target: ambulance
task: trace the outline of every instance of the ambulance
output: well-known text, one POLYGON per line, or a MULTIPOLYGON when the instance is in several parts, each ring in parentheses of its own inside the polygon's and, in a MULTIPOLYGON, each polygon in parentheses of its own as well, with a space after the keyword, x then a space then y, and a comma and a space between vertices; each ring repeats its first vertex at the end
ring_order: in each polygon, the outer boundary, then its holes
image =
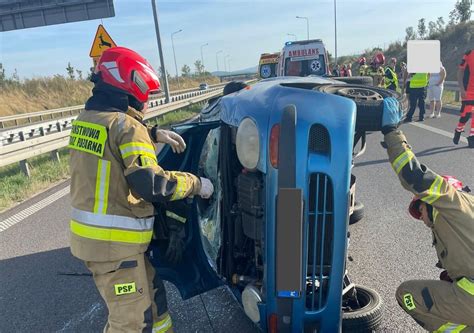
POLYGON ((326 49, 321 39, 314 39, 316 40, 294 41, 286 42, 280 55, 278 70, 278 76, 303 76, 314 75, 321 76, 329 74, 328 65, 328 58, 326 49))
POLYGON ((265 53, 261 54, 259 62, 258 73, 260 78, 264 79, 277 76, 277 71, 280 53, 278 52, 276 53, 265 53))

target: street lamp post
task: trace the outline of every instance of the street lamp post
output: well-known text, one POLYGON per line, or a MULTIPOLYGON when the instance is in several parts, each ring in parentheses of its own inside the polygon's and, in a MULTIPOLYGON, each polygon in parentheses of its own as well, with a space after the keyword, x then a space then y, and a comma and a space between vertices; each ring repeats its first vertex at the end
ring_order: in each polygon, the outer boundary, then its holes
POLYGON ((203 53, 203 47, 208 46, 208 43, 204 43, 206 44, 201 45, 201 50, 200 48, 201 54, 201 63, 204 69, 203 53))
POLYGON ((297 39, 297 36, 295 34, 287 33, 288 36, 292 36, 296 42, 297 39))
POLYGON ((175 53, 174 43, 173 36, 178 33, 182 32, 182 29, 179 30, 174 32, 171 35, 172 46, 174 59, 176 74, 177 81, 178 87, 179 89, 180 87, 179 82, 179 78, 177 65, 175 53))
POLYGON ((230 55, 226 55, 224 58, 225 71, 228 72, 227 67, 226 59, 229 57, 230 57, 230 55))
POLYGON ((334 18, 335 24, 334 28, 335 32, 335 63, 337 66, 337 58, 338 60, 337 53, 337 19, 336 4, 336 0, 334 0, 334 18))
POLYGON ((305 19, 307 23, 307 40, 309 40, 309 21, 308 17, 295 16, 297 17, 295 18, 301 19, 305 19))
POLYGON ((164 86, 165 94, 165 102, 168 103, 170 102, 170 95, 169 91, 168 78, 167 78, 165 66, 163 54, 160 34, 159 30, 158 17, 156 5, 155 0, 151 0, 153 12, 155 28, 156 35, 159 54, 162 74, 162 81, 164 86))
POLYGON ((223 52, 223 50, 220 50, 216 52, 216 63, 217 71, 219 71, 218 55, 219 54, 223 52))

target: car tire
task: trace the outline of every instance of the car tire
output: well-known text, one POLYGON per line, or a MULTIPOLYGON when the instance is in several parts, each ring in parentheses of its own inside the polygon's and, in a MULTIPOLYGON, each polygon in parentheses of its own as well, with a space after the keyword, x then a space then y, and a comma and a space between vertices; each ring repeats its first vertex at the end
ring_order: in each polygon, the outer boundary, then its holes
POLYGON ((358 309, 353 311, 343 312, 342 319, 342 332, 347 333, 367 333, 375 331, 378 329, 382 321, 382 315, 383 303, 379 294, 374 290, 360 285, 356 285, 357 295, 358 301, 365 305, 358 309))
POLYGON ((373 78, 368 76, 356 76, 352 77, 334 77, 334 79, 339 81, 351 84, 360 84, 364 85, 373 86, 373 78))
POLYGON ((349 222, 350 225, 354 224, 361 220, 364 216, 364 205, 361 203, 356 201, 354 205, 354 209, 352 214, 350 215, 349 222))
POLYGON ((376 87, 369 87, 364 85, 348 84, 328 84, 315 87, 316 90, 327 93, 341 96, 352 99, 356 104, 357 108, 356 123, 356 130, 361 131, 380 131, 382 126, 383 102, 384 98, 392 97, 396 98, 400 104, 401 107, 404 114, 406 113, 408 106, 406 96, 394 91, 376 87))

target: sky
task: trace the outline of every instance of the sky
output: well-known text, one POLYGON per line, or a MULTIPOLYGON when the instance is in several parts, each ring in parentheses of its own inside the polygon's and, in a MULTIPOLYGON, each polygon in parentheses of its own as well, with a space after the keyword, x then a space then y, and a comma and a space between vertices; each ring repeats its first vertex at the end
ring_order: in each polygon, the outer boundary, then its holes
MULTIPOLYGON (((180 33, 174 35, 174 42, 178 72, 185 63, 194 71, 194 62, 201 58, 201 46, 207 43, 203 48, 203 59, 206 70, 213 71, 217 70, 216 53, 221 50, 217 55, 220 70, 229 69, 233 71, 256 66, 261 53, 280 51, 285 42, 295 38, 287 34, 295 34, 298 39, 307 39, 306 20, 295 18, 301 16, 308 17, 310 38, 321 38, 331 54, 335 54, 334 19, 334 0, 259 0, 247 1, 225 0, 180 0, 172 1, 156 0, 166 70, 172 75, 176 74, 170 34, 181 29, 180 33)), ((114 0, 115 17, 95 20, 10 31, 0 33, 0 61, 10 76, 16 68, 21 79, 58 74, 65 75, 68 62, 75 68, 87 72, 92 63, 89 53, 98 25, 102 23, 115 42, 120 46, 131 48, 144 56, 156 70, 160 65, 151 4, 151 0, 114 0)), ((357 53, 374 46, 387 46, 391 42, 404 39, 406 26, 417 26, 419 18, 425 18, 427 23, 443 16, 446 23, 456 0, 337 0, 337 43, 339 56, 357 53)))

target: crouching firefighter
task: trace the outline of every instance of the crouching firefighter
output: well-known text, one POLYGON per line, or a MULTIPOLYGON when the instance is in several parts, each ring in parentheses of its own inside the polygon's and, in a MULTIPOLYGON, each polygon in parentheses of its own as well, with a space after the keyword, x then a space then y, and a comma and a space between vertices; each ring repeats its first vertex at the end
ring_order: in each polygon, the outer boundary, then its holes
POLYGON ((382 128, 390 162, 403 187, 416 195, 409 206, 409 212, 415 218, 423 221, 432 231, 434 245, 439 260, 437 267, 444 269, 440 276, 440 280, 413 280, 402 283, 397 289, 396 297, 399 304, 425 330, 437 332, 474 332, 474 196, 468 194, 469 188, 463 186, 461 182, 450 176, 440 176, 418 161, 407 142, 406 138, 397 127, 402 115, 397 101, 391 97, 384 101, 382 128))
POLYGON ((200 178, 188 173, 163 170, 157 163, 155 142, 170 144, 174 151, 179 153, 185 150, 185 143, 178 134, 156 128, 148 129, 135 118, 146 110, 149 94, 158 92, 160 86, 157 75, 146 60, 133 51, 122 47, 116 47, 105 50, 98 63, 92 78, 95 85, 92 91, 93 95, 87 102, 84 110, 73 123, 69 142, 70 154, 72 215, 70 223, 72 254, 83 261, 92 274, 96 285, 109 310, 108 321, 103 332, 172 332, 172 322, 168 313, 165 290, 162 282, 156 274, 145 253, 152 238, 154 218, 154 204, 180 200, 195 195, 207 198, 212 195, 213 187, 208 179, 200 178), (132 117, 128 111, 129 107, 136 109, 132 117))

